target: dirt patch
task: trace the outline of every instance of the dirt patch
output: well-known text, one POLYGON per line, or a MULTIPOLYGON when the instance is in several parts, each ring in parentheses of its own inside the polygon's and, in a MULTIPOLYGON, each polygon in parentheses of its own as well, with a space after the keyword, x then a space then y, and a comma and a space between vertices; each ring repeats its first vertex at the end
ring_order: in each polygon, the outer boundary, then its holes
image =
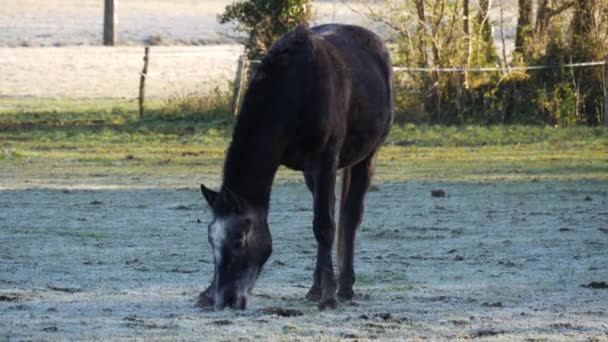
POLYGON ((83 290, 81 288, 72 286, 68 286, 54 285, 49 284, 47 285, 48 289, 55 291, 69 293, 75 293, 80 292, 83 290))
POLYGON ((234 324, 234 322, 229 320, 216 320, 211 322, 212 324, 220 326, 225 326, 234 324))
POLYGON ((268 315, 274 315, 284 317, 293 317, 302 316, 303 312, 300 310, 292 309, 277 307, 268 307, 270 308, 265 308, 261 310, 262 313, 268 315))
POLYGON ((593 281, 589 283, 584 285, 580 285, 583 287, 593 289, 608 289, 608 283, 604 281, 593 281))
POLYGON ((18 301, 22 299, 22 296, 19 294, 0 294, 0 302, 13 302, 18 301))
POLYGON ((444 190, 440 189, 434 189, 436 190, 431 190, 431 195, 432 197, 436 197, 441 198, 446 197, 446 192, 444 190))
POLYGON ((502 334, 505 332, 489 329, 484 329, 476 331, 472 334, 472 337, 477 338, 487 337, 491 336, 495 336, 501 334, 502 334))

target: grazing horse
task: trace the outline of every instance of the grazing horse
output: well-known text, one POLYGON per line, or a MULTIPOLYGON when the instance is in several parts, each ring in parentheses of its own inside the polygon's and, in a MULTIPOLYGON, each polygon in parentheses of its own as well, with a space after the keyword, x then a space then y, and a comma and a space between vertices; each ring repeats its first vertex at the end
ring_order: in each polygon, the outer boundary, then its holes
POLYGON ((286 34, 271 47, 252 79, 244 98, 225 160, 221 190, 216 192, 201 185, 201 190, 213 213, 213 219, 208 228, 208 237, 214 254, 215 272, 211 285, 198 296, 197 306, 205 307, 245 309, 253 286, 273 247, 267 220, 272 183, 280 164, 303 172, 307 186, 313 195, 313 230, 318 246, 312 286, 306 296, 309 300, 318 301, 320 309, 337 307, 337 299, 352 300, 355 278, 353 260, 355 234, 363 216, 364 198, 375 170, 375 158, 391 127, 393 116, 393 96, 391 60, 387 49, 380 38, 363 27, 331 24, 310 28, 300 26, 286 34), (332 250, 336 228, 334 217, 335 202, 334 189, 338 169, 344 169, 339 221, 338 248, 339 277, 337 282, 332 265, 332 250))

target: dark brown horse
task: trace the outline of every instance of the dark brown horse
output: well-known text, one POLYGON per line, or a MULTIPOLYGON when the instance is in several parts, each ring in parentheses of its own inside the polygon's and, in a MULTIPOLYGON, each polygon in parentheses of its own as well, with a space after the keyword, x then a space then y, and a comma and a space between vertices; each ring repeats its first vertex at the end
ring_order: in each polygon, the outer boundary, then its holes
POLYGON ((363 217, 364 199, 374 172, 375 158, 391 127, 393 114, 392 73, 390 56, 381 39, 365 28, 343 25, 324 25, 309 29, 302 26, 285 35, 272 46, 250 83, 242 105, 224 165, 223 183, 220 192, 215 192, 201 185, 202 192, 213 212, 213 220, 209 226, 209 240, 214 254, 215 274, 210 287, 200 294, 197 303, 201 307, 212 306, 219 310, 227 306, 244 309, 255 282, 272 249, 272 243, 267 221, 271 189, 275 173, 281 164, 303 172, 307 185, 313 195, 313 229, 318 245, 316 266, 312 286, 305 297, 318 302, 320 309, 337 307, 337 296, 342 300, 352 300, 355 278, 353 261, 355 233, 363 217), (334 192, 337 169, 344 169, 339 222, 338 247, 339 278, 337 283, 332 264, 332 250, 336 227, 334 217, 335 199, 334 192))

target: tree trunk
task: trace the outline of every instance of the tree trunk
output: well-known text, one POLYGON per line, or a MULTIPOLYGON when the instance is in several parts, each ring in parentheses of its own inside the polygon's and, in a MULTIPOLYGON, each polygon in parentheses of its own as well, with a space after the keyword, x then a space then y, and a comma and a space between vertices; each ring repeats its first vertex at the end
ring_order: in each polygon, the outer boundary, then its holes
POLYGON ((538 5, 534 30, 535 41, 539 42, 543 45, 547 39, 547 31, 550 26, 551 20, 554 17, 571 8, 574 4, 574 2, 570 0, 562 0, 558 2, 550 0, 538 0, 538 5))
MULTIPOLYGON (((465 67, 468 68, 470 67, 472 46, 472 41, 470 33, 470 22, 469 18, 470 14, 469 4, 469 0, 463 0, 463 29, 465 37, 464 36, 465 44, 465 60, 466 62, 465 67)), ((469 89, 469 72, 465 69, 464 76, 464 85, 465 89, 469 89)))
MULTIPOLYGON (((442 23, 442 19, 444 14, 445 4, 445 0, 435 0, 432 12, 432 27, 428 34, 430 37, 430 48, 433 60, 433 66, 437 68, 442 67, 441 54, 440 48, 437 43, 436 36, 442 23)), ((440 74, 436 69, 432 74, 432 84, 434 105, 434 109, 432 117, 435 123, 440 123, 444 122, 442 106, 442 96, 440 82, 440 74)))
POLYGON ((489 12, 490 0, 479 0, 480 11, 478 15, 478 21, 481 28, 482 39, 484 42, 493 43, 492 29, 491 24, 489 17, 489 12))
POLYGON ((426 20, 424 4, 424 0, 415 0, 415 4, 418 17, 417 34, 417 43, 419 52, 418 61, 418 67, 428 67, 427 52, 426 41, 425 37, 427 33, 426 32, 425 24, 424 24, 426 20))
POLYGON ((516 33, 515 46, 515 52, 525 56, 527 49, 527 45, 530 41, 532 24, 533 2, 532 0, 518 0, 519 7, 516 33))
POLYGON ((544 41, 546 31, 549 25, 550 13, 549 0, 539 0, 537 11, 536 21, 535 28, 534 33, 535 31, 535 38, 539 41, 544 41))
POLYGON ((593 32, 595 25, 594 15, 594 11, 596 7, 596 0, 576 0, 574 5, 575 9, 572 21, 571 27, 572 33, 572 37, 575 41, 572 43, 576 43, 580 39, 587 39, 592 38, 593 32))
MULTIPOLYGON (((593 60, 605 53, 600 47, 596 34, 595 10, 597 5, 597 0, 574 0, 574 11, 570 27, 571 37, 571 59, 576 62, 583 62, 593 60)), ((585 119, 587 125, 595 125, 599 123, 598 109, 601 105, 601 98, 604 92, 596 85, 601 84, 602 74, 596 70, 577 70, 573 71, 575 80, 580 87, 580 92, 582 96, 580 103, 577 107, 579 111, 577 118, 585 119)))
POLYGON ((603 67, 604 71, 604 93, 603 112, 604 116, 603 120, 604 126, 608 126, 608 62, 607 60, 603 67))
POLYGON ((480 10, 478 17, 478 23, 480 27, 481 31, 481 41, 483 57, 486 62, 494 62, 491 64, 494 64, 497 58, 496 50, 494 44, 494 40, 492 32, 492 28, 490 20, 489 15, 490 0, 479 0, 480 10))

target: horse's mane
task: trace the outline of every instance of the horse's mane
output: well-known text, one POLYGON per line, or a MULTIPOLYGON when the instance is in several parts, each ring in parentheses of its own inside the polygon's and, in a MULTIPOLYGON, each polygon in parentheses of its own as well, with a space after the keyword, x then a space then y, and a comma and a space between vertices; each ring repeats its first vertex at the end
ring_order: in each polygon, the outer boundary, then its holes
MULTIPOLYGON (((228 149, 224 166, 224 182, 240 182, 244 173, 257 172, 252 170, 242 170, 246 165, 250 165, 246 160, 250 160, 251 156, 247 154, 255 153, 261 151, 249 150, 253 147, 249 142, 253 140, 259 141, 259 137, 252 140, 254 134, 258 134, 262 131, 269 134, 270 123, 276 124, 276 117, 271 117, 273 114, 271 110, 265 110, 270 105, 265 101, 272 100, 276 86, 274 77, 285 70, 284 68, 290 67, 289 61, 297 56, 301 57, 310 50, 311 37, 314 33, 304 26, 300 25, 295 30, 285 35, 271 47, 259 66, 250 82, 239 112, 233 132, 232 140, 228 149)), ((247 191, 253 189, 243 189, 237 184, 224 184, 228 186, 234 186, 238 192, 247 191)), ((259 159, 258 164, 271 163, 271 161, 259 159)), ((257 165, 256 168, 265 169, 267 165, 257 165)), ((267 151, 270 151, 277 146, 267 146, 267 151)), ((249 193, 249 198, 258 195, 249 193)), ((265 158, 262 154, 258 158, 265 158)))

